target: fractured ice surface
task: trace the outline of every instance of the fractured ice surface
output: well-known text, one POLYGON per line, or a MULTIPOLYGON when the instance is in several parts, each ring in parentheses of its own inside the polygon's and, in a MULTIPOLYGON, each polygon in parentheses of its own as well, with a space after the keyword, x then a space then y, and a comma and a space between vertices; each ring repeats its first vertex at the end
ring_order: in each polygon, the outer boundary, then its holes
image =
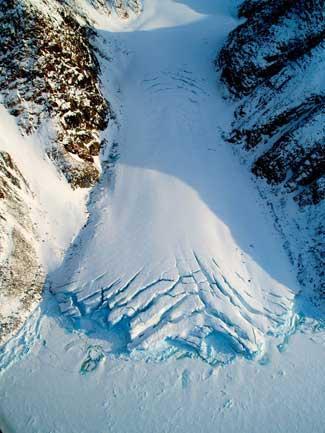
POLYGON ((118 339, 118 343, 110 347, 118 353, 129 353, 135 350, 146 350, 162 353, 169 347, 198 355, 206 361, 226 363, 237 354, 250 358, 263 352, 264 337, 268 333, 275 334, 289 332, 293 294, 283 286, 275 285, 270 291, 257 288, 249 279, 238 274, 230 274, 226 277, 214 258, 205 259, 200 257, 193 251, 186 260, 177 258, 159 264, 167 269, 157 277, 148 269, 139 269, 135 274, 114 278, 107 283, 109 276, 107 272, 84 284, 72 283, 67 287, 57 289, 57 298, 62 312, 71 317, 77 326, 96 334, 99 328, 106 329, 108 338, 118 339))

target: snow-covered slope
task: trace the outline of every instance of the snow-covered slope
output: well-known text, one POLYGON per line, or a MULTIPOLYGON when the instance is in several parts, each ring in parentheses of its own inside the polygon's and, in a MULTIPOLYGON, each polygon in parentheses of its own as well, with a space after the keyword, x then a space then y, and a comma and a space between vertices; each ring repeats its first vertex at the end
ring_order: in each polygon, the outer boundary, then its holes
POLYGON ((39 302, 46 273, 56 267, 62 259, 63 253, 86 219, 85 199, 87 195, 82 191, 73 191, 64 178, 60 177, 47 155, 43 145, 48 132, 40 132, 27 137, 22 136, 13 117, 1 106, 0 113, 0 130, 2 131, 0 140, 1 158, 0 181, 0 288, 0 339, 2 343, 12 337, 39 302))
POLYGON ((32 200, 30 191, 27 183, 8 153, 0 150, 0 280, 1 287, 0 294, 0 344, 13 335, 22 324, 30 312, 40 300, 40 292, 44 281, 41 264, 37 253, 34 247, 36 243, 35 236, 27 207, 32 200), (28 291, 25 290, 28 285, 28 291))

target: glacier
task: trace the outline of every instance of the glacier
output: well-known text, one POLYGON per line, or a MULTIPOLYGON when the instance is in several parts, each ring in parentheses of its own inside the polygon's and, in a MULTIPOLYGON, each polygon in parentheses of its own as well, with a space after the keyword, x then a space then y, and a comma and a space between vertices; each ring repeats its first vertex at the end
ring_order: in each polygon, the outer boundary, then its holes
POLYGON ((232 108, 223 100, 215 81, 215 75, 211 59, 236 21, 216 5, 206 19, 196 10, 187 10, 184 4, 148 2, 140 18, 113 29, 99 29, 99 52, 109 43, 111 62, 103 68, 103 82, 111 101, 115 98, 119 106, 118 125, 109 127, 105 138, 108 143, 114 143, 113 155, 109 145, 103 159, 106 168, 98 185, 92 192, 88 204, 89 220, 71 246, 61 267, 50 275, 51 290, 59 301, 61 312, 69 316, 76 326, 91 334, 106 328, 110 335, 119 334, 122 343, 116 346, 116 336, 111 350, 121 352, 156 352, 156 356, 182 348, 212 362, 218 362, 218 345, 227 345, 230 359, 234 353, 251 358, 263 354, 266 334, 288 333, 295 298, 298 288, 280 237, 267 214, 251 180, 217 132, 228 123, 232 108), (151 16, 160 18, 161 25, 147 20, 151 16), (173 21, 178 14, 177 26, 173 21))

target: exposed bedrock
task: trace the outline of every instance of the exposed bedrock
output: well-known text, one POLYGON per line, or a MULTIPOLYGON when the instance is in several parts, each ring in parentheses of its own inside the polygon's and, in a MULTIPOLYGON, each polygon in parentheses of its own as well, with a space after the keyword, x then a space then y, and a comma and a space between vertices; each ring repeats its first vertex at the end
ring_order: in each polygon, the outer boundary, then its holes
POLYGON ((101 93, 99 79, 99 65, 90 41, 94 34, 90 27, 79 23, 69 7, 52 2, 45 10, 33 1, 14 0, 2 2, 0 8, 0 32, 1 46, 0 51, 1 61, 0 88, 4 104, 12 115, 16 116, 19 126, 24 134, 30 134, 37 130, 44 121, 52 120, 55 133, 48 147, 48 154, 64 174, 73 187, 90 187, 97 181, 99 172, 94 161, 100 150, 100 131, 106 127, 110 108, 101 93))
POLYGON ((220 54, 220 61, 222 68, 222 78, 233 92, 238 95, 248 94, 261 83, 277 74, 287 64, 307 54, 324 40, 325 30, 325 7, 324 0, 299 0, 294 2, 287 0, 276 0, 256 2, 248 0, 243 3, 239 10, 239 16, 247 20, 231 33, 225 46, 220 54))
POLYGON ((227 138, 230 142, 239 145, 245 150, 244 155, 256 176, 265 180, 270 185, 268 197, 277 216, 277 221, 287 238, 287 244, 291 244, 290 254, 298 267, 301 284, 315 288, 318 293, 324 293, 324 232, 325 160, 325 84, 322 78, 325 64, 325 0, 273 1, 246 0, 239 7, 239 16, 245 19, 229 36, 216 61, 223 81, 232 95, 238 102, 231 131, 227 138), (292 208, 292 201, 298 205, 292 208))

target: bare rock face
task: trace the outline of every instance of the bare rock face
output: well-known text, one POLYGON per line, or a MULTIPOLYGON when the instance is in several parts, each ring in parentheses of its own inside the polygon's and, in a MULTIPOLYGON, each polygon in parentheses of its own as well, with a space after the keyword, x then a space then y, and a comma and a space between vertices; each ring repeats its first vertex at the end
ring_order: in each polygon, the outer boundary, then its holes
POLYGON ((246 0, 239 9, 239 16, 247 19, 245 23, 241 25, 230 34, 226 45, 220 54, 220 62, 222 66, 222 78, 236 95, 248 94, 261 83, 277 74, 287 64, 309 53, 323 41, 325 36, 324 11, 324 0, 298 0, 294 2, 287 0, 258 1, 246 0))
POLYGON ((32 198, 29 188, 24 178, 8 153, 0 151, 0 345, 12 336, 21 326, 33 308, 35 308, 40 299, 44 278, 40 261, 37 252, 37 240, 29 213, 29 207, 28 203, 32 198))
POLYGON ((324 271, 324 232, 325 164, 325 84, 322 78, 325 65, 325 0, 300 0, 293 2, 286 0, 245 0, 239 8, 239 16, 247 19, 231 33, 216 62, 221 74, 221 78, 228 88, 230 93, 238 102, 231 134, 226 138, 232 143, 239 145, 245 150, 244 155, 256 176, 265 180, 270 186, 266 195, 277 217, 277 221, 291 246, 292 257, 298 268, 301 283, 312 287, 319 293, 325 294, 324 271))
POLYGON ((52 119, 55 135, 47 152, 62 171, 73 187, 91 187, 100 175, 93 158, 99 154, 101 144, 99 136, 100 131, 106 127, 110 108, 101 93, 99 79, 99 66, 90 41, 93 34, 91 28, 79 23, 68 7, 57 5, 55 9, 37 7, 31 2, 20 0, 7 0, 0 4, 0 53, 1 59, 0 90, 6 108, 16 117, 23 133, 30 134, 38 128, 44 120, 52 119))

